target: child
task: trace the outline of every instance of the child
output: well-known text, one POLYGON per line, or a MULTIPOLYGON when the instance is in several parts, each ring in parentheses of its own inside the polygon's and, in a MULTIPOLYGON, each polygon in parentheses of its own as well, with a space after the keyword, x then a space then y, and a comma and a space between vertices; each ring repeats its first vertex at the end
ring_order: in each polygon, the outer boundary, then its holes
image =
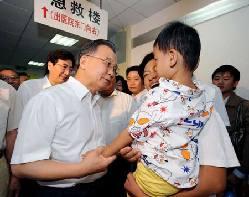
POLYGON ((197 31, 191 27, 179 22, 172 22, 165 27, 154 42, 153 51, 157 65, 157 71, 160 78, 160 85, 148 92, 147 98, 138 110, 132 116, 129 127, 122 132, 111 144, 107 146, 103 152, 104 156, 115 154, 122 148, 133 141, 132 145, 140 150, 142 154, 141 160, 138 164, 137 169, 134 175, 137 183, 144 193, 149 196, 156 196, 158 197, 172 195, 176 193, 183 188, 189 188, 195 186, 198 182, 199 163, 198 162, 198 137, 199 133, 209 118, 213 105, 213 98, 204 93, 198 83, 192 80, 192 75, 198 64, 200 53, 200 40, 197 31))

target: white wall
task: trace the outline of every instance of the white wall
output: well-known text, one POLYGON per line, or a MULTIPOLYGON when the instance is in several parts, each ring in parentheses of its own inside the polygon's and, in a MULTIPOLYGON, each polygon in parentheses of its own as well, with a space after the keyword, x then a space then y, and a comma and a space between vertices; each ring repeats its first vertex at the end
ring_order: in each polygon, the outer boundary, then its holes
POLYGON ((249 27, 248 23, 249 15, 249 7, 245 7, 238 10, 206 22, 194 27, 199 31, 202 47, 199 67, 196 72, 196 76, 201 79, 207 82, 211 82, 211 75, 214 70, 219 66, 223 64, 229 64, 233 65, 240 70, 241 75, 241 79, 238 88, 238 92, 240 95, 249 99, 249 76, 249 27))
MULTIPOLYGON (((196 75, 198 78, 207 82, 211 82, 211 75, 214 70, 219 66, 223 64, 232 64, 240 70, 241 74, 241 79, 237 90, 238 94, 245 98, 249 99, 249 76, 249 27, 248 23, 249 15, 249 8, 248 6, 237 10, 205 22, 194 26, 198 31, 200 35, 202 46, 200 61, 200 65, 196 72, 196 75)), ((151 52, 152 48, 153 42, 149 42, 132 49, 131 62, 132 64, 136 64, 140 63, 144 55, 151 52)))

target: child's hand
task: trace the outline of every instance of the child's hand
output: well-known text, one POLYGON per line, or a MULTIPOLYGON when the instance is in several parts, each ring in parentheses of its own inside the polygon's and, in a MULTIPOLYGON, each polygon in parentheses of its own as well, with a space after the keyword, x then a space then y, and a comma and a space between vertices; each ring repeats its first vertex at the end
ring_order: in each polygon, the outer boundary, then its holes
POLYGON ((126 147, 121 149, 119 153, 120 153, 121 156, 130 162, 134 162, 139 160, 141 156, 141 152, 128 146, 126 147))

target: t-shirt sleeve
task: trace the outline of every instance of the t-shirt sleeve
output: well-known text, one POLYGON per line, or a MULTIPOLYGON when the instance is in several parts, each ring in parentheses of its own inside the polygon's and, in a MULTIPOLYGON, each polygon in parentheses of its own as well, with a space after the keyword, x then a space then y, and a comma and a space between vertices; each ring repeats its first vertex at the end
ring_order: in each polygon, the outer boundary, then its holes
POLYGON ((215 110, 211 115, 210 117, 199 136, 199 151, 200 165, 208 165, 218 167, 227 167, 225 168, 239 166, 239 163, 229 136, 223 121, 220 116, 215 110))
POLYGON ((17 138, 15 144, 14 150, 11 162, 13 164, 25 163, 40 160, 49 159, 51 152, 51 148, 56 127, 57 121, 57 116, 56 109, 54 101, 52 97, 43 93, 44 94, 39 94, 32 98, 25 107, 23 113, 22 118, 19 125, 17 138))

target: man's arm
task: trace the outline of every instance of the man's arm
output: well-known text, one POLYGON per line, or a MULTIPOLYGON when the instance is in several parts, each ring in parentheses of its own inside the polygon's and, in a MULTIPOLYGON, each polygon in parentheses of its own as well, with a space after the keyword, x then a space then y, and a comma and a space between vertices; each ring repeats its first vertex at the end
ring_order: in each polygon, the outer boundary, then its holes
POLYGON ((107 157, 102 156, 103 148, 97 148, 97 149, 90 151, 83 155, 83 159, 78 163, 67 163, 51 160, 43 160, 32 162, 21 164, 11 164, 11 168, 14 175, 20 178, 27 178, 39 180, 56 180, 72 178, 79 178, 95 173, 99 172, 104 171, 107 167, 116 157, 115 156, 107 157))
POLYGON ((199 178, 199 182, 197 186, 194 189, 186 191, 188 190, 185 190, 173 196, 178 197, 201 197, 210 196, 211 194, 215 194, 220 193, 223 191, 224 191, 226 184, 226 169, 224 168, 215 167, 211 166, 207 166, 203 165, 204 166, 200 166, 199 178))
POLYGON ((13 129, 13 130, 7 132, 6 137, 6 155, 8 163, 10 163, 12 155, 14 148, 15 141, 17 136, 17 129, 13 129))
MULTIPOLYGON (((209 196, 212 194, 216 194, 221 192, 225 189, 226 177, 226 172, 225 168, 221 168, 209 166, 201 166, 200 169, 199 177, 199 181, 198 185, 194 188, 189 190, 185 190, 174 195, 171 197, 202 197, 209 196)), ((142 191, 136 183, 134 177, 130 174, 128 174, 127 179, 125 185, 124 185, 126 189, 132 196, 139 197, 147 197, 142 191)))

